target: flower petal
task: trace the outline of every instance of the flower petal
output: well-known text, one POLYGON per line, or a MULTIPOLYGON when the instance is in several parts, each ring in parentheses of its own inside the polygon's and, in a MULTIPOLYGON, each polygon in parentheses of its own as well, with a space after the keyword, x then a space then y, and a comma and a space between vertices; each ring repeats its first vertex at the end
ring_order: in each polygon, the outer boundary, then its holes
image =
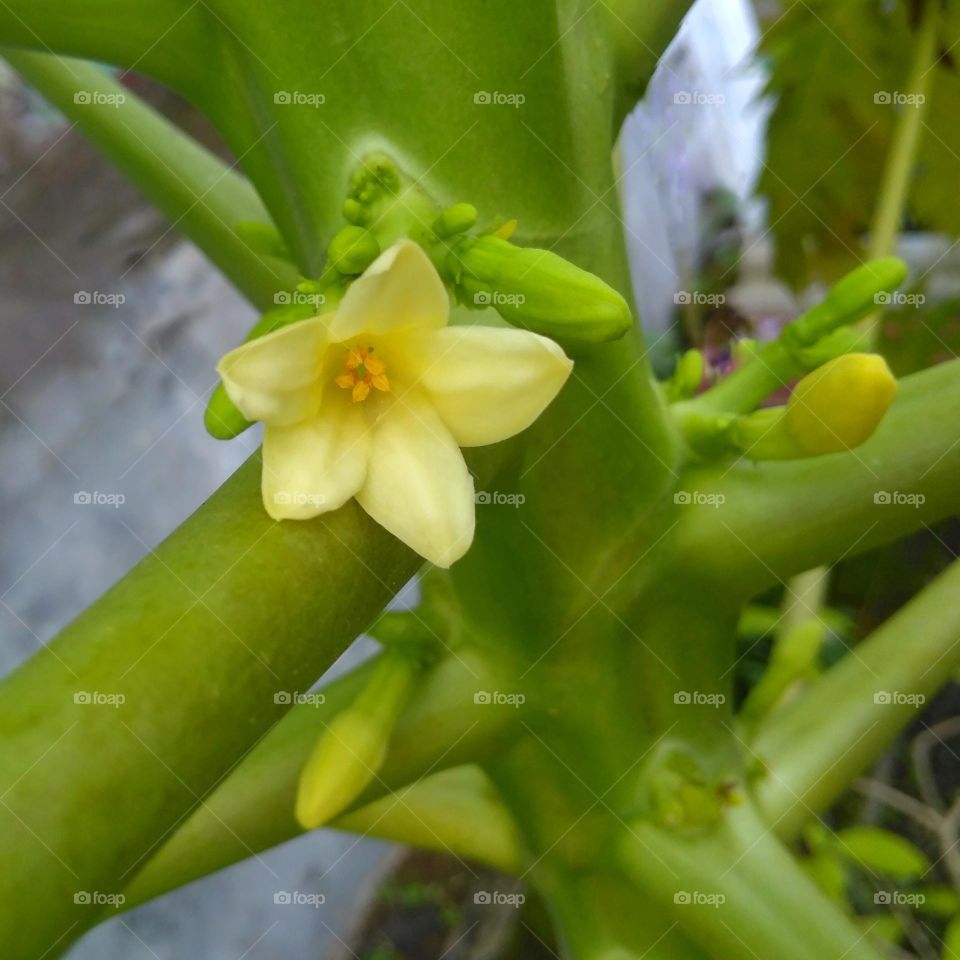
POLYGON ((436 329, 446 324, 449 314, 450 302, 444 284, 429 258, 419 245, 409 240, 402 240, 388 249, 351 285, 337 309, 329 328, 332 341, 345 341, 362 334, 383 334, 403 329, 420 328, 436 329))
POLYGON ((264 505, 269 515, 276 519, 307 519, 338 508, 358 492, 365 479, 370 446, 370 428, 360 405, 351 404, 348 397, 335 395, 324 399, 322 415, 292 426, 267 426, 264 431, 262 489, 264 505))
POLYGON ((560 347, 550 339, 522 330, 481 326, 446 328, 421 337, 417 351, 424 363, 418 374, 419 385, 425 388, 434 406, 460 446, 479 446, 501 441, 522 431, 536 419, 557 395, 570 374, 573 364, 560 347))
POLYGON ((321 388, 320 377, 327 338, 326 330, 328 317, 319 316, 297 322, 237 347, 222 358, 217 368, 229 397, 247 419, 278 425, 293 424, 310 417, 319 407, 321 388))
POLYGON ((370 516, 423 557, 440 567, 448 567, 466 552, 473 540, 475 511, 473 481, 457 445, 440 418, 423 396, 411 392, 390 404, 373 427, 373 442, 366 480, 356 499, 370 516))

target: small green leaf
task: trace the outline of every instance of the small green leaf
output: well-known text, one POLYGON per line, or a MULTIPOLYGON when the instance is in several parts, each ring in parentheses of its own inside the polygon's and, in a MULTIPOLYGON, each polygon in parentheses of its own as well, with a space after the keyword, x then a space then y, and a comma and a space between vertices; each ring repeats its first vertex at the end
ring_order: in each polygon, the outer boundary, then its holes
POLYGON ((907 839, 893 832, 869 826, 858 826, 839 831, 836 837, 839 851, 867 870, 895 879, 904 880, 921 878, 931 866, 925 854, 907 839))

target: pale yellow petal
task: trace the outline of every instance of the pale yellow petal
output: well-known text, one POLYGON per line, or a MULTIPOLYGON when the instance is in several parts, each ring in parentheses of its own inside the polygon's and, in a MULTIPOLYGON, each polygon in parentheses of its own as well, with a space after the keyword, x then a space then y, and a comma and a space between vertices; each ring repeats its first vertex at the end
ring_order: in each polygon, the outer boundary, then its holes
POLYGON ((321 388, 319 381, 326 344, 326 317, 316 317, 294 323, 263 337, 245 343, 224 356, 216 367, 229 397, 247 419, 262 421, 269 424, 286 425, 297 423, 314 414, 319 406, 321 388))
POLYGON ((359 490, 365 479, 370 446, 370 433, 367 418, 359 407, 349 402, 349 396, 325 396, 321 415, 294 426, 267 426, 264 430, 262 491, 265 508, 274 519, 306 519, 340 507, 359 490))
POLYGON ((373 441, 366 480, 356 499, 370 516, 420 555, 440 567, 448 567, 465 553, 473 540, 475 507, 473 482, 456 442, 424 396, 406 393, 389 404, 373 428, 373 441))
POLYGON ((425 388, 433 404, 460 446, 479 446, 501 441, 518 433, 530 425, 556 397, 571 372, 573 363, 552 340, 527 331, 508 328, 474 326, 470 327, 449 327, 418 338, 418 346, 413 348, 420 360, 417 376, 419 385, 425 388))
POLYGON ((449 314, 449 298, 442 280, 428 257, 419 245, 409 240, 402 240, 388 249, 350 286, 330 324, 330 337, 336 341, 347 341, 362 334, 381 335, 400 330, 416 328, 436 329, 446 324, 449 314))

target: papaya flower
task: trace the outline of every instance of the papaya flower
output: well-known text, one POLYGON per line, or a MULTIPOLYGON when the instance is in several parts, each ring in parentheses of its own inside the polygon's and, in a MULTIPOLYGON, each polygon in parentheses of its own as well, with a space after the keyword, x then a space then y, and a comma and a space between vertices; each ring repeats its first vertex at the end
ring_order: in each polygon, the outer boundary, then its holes
POLYGON ((228 395, 247 419, 264 422, 262 492, 265 509, 275 519, 303 520, 337 509, 352 497, 377 522, 431 563, 447 568, 467 551, 474 537, 475 489, 460 448, 491 444, 513 436, 531 424, 558 394, 573 366, 556 342, 531 332, 512 328, 449 325, 451 298, 427 254, 413 241, 403 240, 382 253, 350 287, 335 309, 243 344, 223 357, 217 367, 228 395))

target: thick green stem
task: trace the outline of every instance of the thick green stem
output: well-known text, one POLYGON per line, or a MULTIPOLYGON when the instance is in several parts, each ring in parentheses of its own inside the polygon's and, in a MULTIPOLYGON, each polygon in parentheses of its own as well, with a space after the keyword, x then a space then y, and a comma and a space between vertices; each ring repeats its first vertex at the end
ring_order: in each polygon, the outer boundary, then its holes
POLYGON ((210 63, 182 56, 184 50, 209 41, 210 24, 205 6, 185 0, 5 0, 0 6, 0 44, 43 53, 64 54, 100 62, 127 65, 156 75, 172 85, 200 82, 210 63))
POLYGON ((70 931, 75 935, 96 919, 99 908, 73 899, 80 891, 118 892, 150 854, 288 709, 290 691, 306 690, 415 570, 419 561, 353 504, 313 522, 275 523, 262 509, 259 456, 252 459, 174 534, 53 641, 0 684, 0 725, 4 746, 0 761, 0 893, 4 904, 0 927, 5 956, 34 960, 70 931))
POLYGON ((950 361, 902 380, 899 396, 872 438, 854 451, 786 463, 749 464, 737 462, 692 469, 681 479, 681 489, 696 492, 704 505, 686 507, 672 531, 668 548, 680 570, 697 569, 702 577, 745 600, 772 585, 811 568, 910 533, 960 510, 960 492, 956 483, 960 460, 960 362, 950 361))
POLYGON ((686 836, 667 832, 645 821, 633 821, 619 848, 621 865, 638 888, 638 896, 651 898, 680 925, 686 933, 716 960, 753 960, 771 958, 782 960, 879 960, 879 956, 849 919, 812 882, 788 852, 769 832, 748 801, 728 809, 720 825, 697 835, 686 836))
POLYGON ((804 695, 775 714, 760 728, 754 746, 760 771, 755 788, 758 802, 768 822, 782 837, 792 837, 805 822, 828 807, 916 716, 921 706, 960 665, 960 605, 955 602, 960 585, 960 562, 954 562, 944 573, 837 664, 804 695))
POLYGON ((4 59, 81 129, 87 138, 135 184, 172 222, 175 228, 189 237, 242 292, 263 312, 275 306, 274 295, 279 290, 291 290, 299 276, 289 263, 260 257, 235 231, 238 221, 271 222, 251 183, 183 132, 102 69, 90 64, 47 55, 6 50, 4 59))
POLYGON ((607 868, 586 873, 562 873, 539 879, 543 896, 554 915, 565 960, 593 960, 703 960, 707 955, 688 939, 680 927, 657 903, 646 897, 640 897, 618 870, 607 868))

